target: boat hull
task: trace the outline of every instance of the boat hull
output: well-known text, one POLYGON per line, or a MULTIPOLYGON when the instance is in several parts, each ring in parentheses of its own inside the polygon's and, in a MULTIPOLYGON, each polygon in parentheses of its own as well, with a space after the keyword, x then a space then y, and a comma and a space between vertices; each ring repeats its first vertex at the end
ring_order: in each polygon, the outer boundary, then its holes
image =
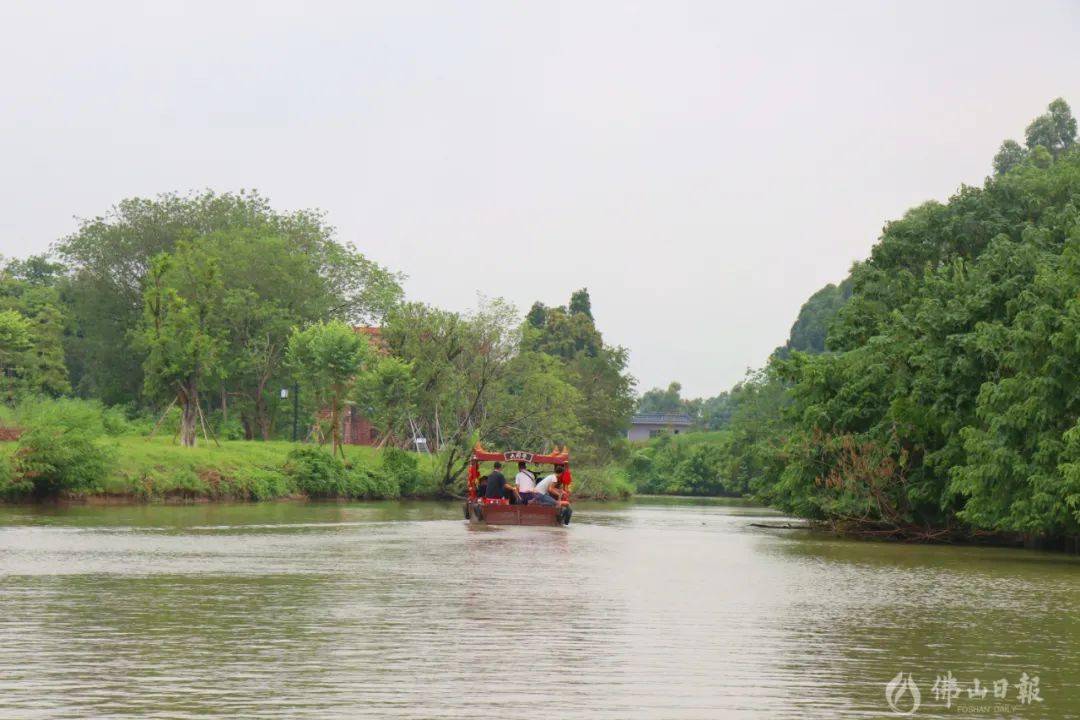
POLYGON ((557 526, 569 523, 569 507, 563 506, 483 504, 475 502, 466 502, 466 517, 472 523, 483 523, 494 525, 557 526))

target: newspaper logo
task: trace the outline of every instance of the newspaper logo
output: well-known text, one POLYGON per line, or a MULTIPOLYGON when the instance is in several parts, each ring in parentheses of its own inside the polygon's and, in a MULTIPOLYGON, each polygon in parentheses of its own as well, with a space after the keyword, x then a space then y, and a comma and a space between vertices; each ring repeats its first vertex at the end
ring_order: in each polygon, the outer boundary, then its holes
POLYGON ((893 679, 886 684, 885 691, 886 702, 895 714, 906 716, 914 715, 921 703, 921 694, 910 673, 905 677, 904 672, 899 672, 893 679))

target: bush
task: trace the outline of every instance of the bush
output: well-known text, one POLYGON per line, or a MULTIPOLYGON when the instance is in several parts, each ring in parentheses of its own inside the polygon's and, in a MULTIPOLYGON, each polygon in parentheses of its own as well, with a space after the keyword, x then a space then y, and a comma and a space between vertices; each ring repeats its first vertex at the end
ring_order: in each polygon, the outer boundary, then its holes
POLYGON ((248 467, 237 470, 231 481, 233 496, 255 500, 270 500, 291 495, 295 492, 296 487, 292 479, 282 471, 278 470, 255 467, 248 467))
POLYGON ((217 424, 217 432, 219 440, 245 440, 245 433, 243 425, 238 418, 230 418, 227 420, 219 420, 217 424))
POLYGON ((416 494, 420 488, 422 481, 422 475, 419 469, 419 461, 415 454, 398 448, 388 447, 383 450, 381 462, 382 474, 388 479, 393 481, 397 489, 399 495, 412 496, 416 494))
MULTIPOLYGON (((142 428, 133 418, 146 422, 145 418, 140 418, 132 406, 124 405, 104 406, 100 401, 69 398, 30 397, 22 401, 17 408, 0 413, 0 424, 17 425, 27 427, 49 423, 55 418, 64 418, 64 422, 71 423, 90 429, 95 433, 116 436, 137 434, 142 428)), ((150 420, 147 433, 152 425, 150 420)))
POLYGON ((99 443, 104 430, 100 405, 83 401, 61 399, 57 400, 34 400, 22 403, 17 412, 20 424, 26 429, 18 442, 14 457, 15 479, 8 486, 8 495, 32 493, 38 496, 53 496, 63 493, 82 493, 96 489, 112 468, 114 459, 112 450, 99 443))
POLYGON ((129 418, 125 408, 122 406, 103 407, 101 413, 103 428, 105 433, 110 436, 130 435, 136 433, 136 426, 129 418))
POLYGON ((212 495, 212 487, 194 469, 183 467, 176 469, 164 476, 156 479, 153 485, 153 492, 166 497, 175 497, 192 498, 212 495))
POLYGON ((283 469, 292 479, 298 489, 312 498, 327 498, 348 496, 348 492, 345 466, 339 459, 321 448, 308 446, 290 451, 283 469))
POLYGON ((611 499, 625 499, 633 495, 634 487, 623 469, 613 465, 606 465, 597 467, 581 467, 571 468, 573 482, 570 488, 572 497, 606 500, 611 499))
POLYGON ((32 490, 32 485, 28 482, 24 484, 16 481, 9 459, 6 456, 0 455, 0 497, 16 497, 27 494, 32 490))
POLYGON ((638 491, 650 493, 658 491, 653 472, 653 448, 644 448, 633 451, 626 465, 628 477, 638 491))
POLYGON ((347 497, 359 499, 395 499, 401 496, 400 487, 396 479, 364 467, 356 467, 348 471, 348 486, 347 497))
MULTIPOLYGON (((392 475, 384 469, 376 470, 361 466, 347 467, 337 458, 324 450, 314 447, 303 447, 290 452, 280 479, 273 482, 269 476, 261 476, 265 486, 258 488, 257 492, 276 493, 264 497, 279 496, 290 493, 293 486, 311 498, 393 499, 401 496, 401 485, 398 477, 412 478, 414 474, 419 482, 419 473, 414 464, 411 471, 408 460, 390 460, 390 466, 396 474, 392 475), (281 485, 281 479, 288 483, 286 488, 281 485)), ((253 499, 264 499, 252 493, 253 499)))
POLYGON ((219 441, 232 440, 245 440, 245 435, 244 426, 235 412, 225 417, 220 410, 213 410, 207 414, 206 420, 211 430, 216 436, 219 441))
POLYGON ((98 437, 106 433, 102 417, 103 407, 99 402, 67 398, 56 399, 40 397, 32 397, 22 401, 15 409, 15 420, 18 425, 27 429, 46 426, 72 428, 77 428, 98 437))

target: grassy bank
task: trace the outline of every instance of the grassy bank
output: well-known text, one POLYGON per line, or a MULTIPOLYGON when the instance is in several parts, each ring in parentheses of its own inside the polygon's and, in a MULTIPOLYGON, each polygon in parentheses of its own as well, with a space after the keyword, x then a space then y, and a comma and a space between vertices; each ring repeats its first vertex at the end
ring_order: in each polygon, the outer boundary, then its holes
MULTIPOLYGON (((185 449, 164 436, 150 440, 140 436, 101 437, 94 442, 108 453, 107 469, 102 477, 80 489, 65 489, 60 495, 71 500, 132 501, 136 502, 301 499, 311 497, 361 499, 382 499, 402 497, 433 498, 443 495, 433 456, 359 446, 345 447, 345 464, 329 461, 329 452, 312 446, 287 442, 223 441, 219 447, 211 443, 185 449)), ((574 467, 574 496, 599 500, 629 497, 633 489, 623 473, 613 467, 574 467)), ((0 478, 7 477, 9 483, 17 480, 14 457, 18 442, 0 442, 0 478)), ((7 501, 26 501, 26 494, 6 493, 7 501)))

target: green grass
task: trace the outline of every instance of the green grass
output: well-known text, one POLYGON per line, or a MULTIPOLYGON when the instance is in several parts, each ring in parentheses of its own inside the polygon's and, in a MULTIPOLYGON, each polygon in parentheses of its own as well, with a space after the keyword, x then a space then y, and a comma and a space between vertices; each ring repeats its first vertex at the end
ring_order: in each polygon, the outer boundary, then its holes
MULTIPOLYGON (((174 444, 170 438, 148 439, 128 436, 111 439, 117 446, 117 463, 114 471, 102 486, 100 494, 144 498, 270 499, 286 496, 299 496, 298 492, 282 471, 290 451, 305 445, 282 441, 222 441, 219 447, 212 442, 188 448, 174 444)), ((349 466, 366 468, 377 472, 380 467, 380 451, 376 448, 361 446, 345 446, 345 457, 349 466)))
MULTIPOLYGON (((222 441, 220 445, 201 443, 196 448, 183 448, 166 436, 149 440, 140 436, 102 437, 101 443, 115 447, 115 463, 109 474, 95 489, 78 494, 84 498, 108 498, 140 501, 267 500, 291 497, 304 498, 285 469, 290 451, 306 445, 282 441, 222 441)), ((594 467, 574 466, 573 496, 582 499, 614 499, 628 497, 633 490, 623 471, 613 466, 594 467)), ((381 449, 363 446, 345 446, 346 464, 355 469, 364 469, 377 476, 384 476, 381 449)), ((432 456, 419 455, 420 480, 413 497, 436 497, 439 493, 436 465, 432 456)), ((0 442, 0 462, 8 463, 17 446, 16 442, 0 442)))
MULTIPOLYGON (((718 430, 714 431, 699 431, 672 435, 671 439, 673 443, 684 447, 692 447, 703 444, 713 444, 718 443, 729 433, 724 430, 718 430)), ((649 442, 655 442, 655 440, 649 442)))

